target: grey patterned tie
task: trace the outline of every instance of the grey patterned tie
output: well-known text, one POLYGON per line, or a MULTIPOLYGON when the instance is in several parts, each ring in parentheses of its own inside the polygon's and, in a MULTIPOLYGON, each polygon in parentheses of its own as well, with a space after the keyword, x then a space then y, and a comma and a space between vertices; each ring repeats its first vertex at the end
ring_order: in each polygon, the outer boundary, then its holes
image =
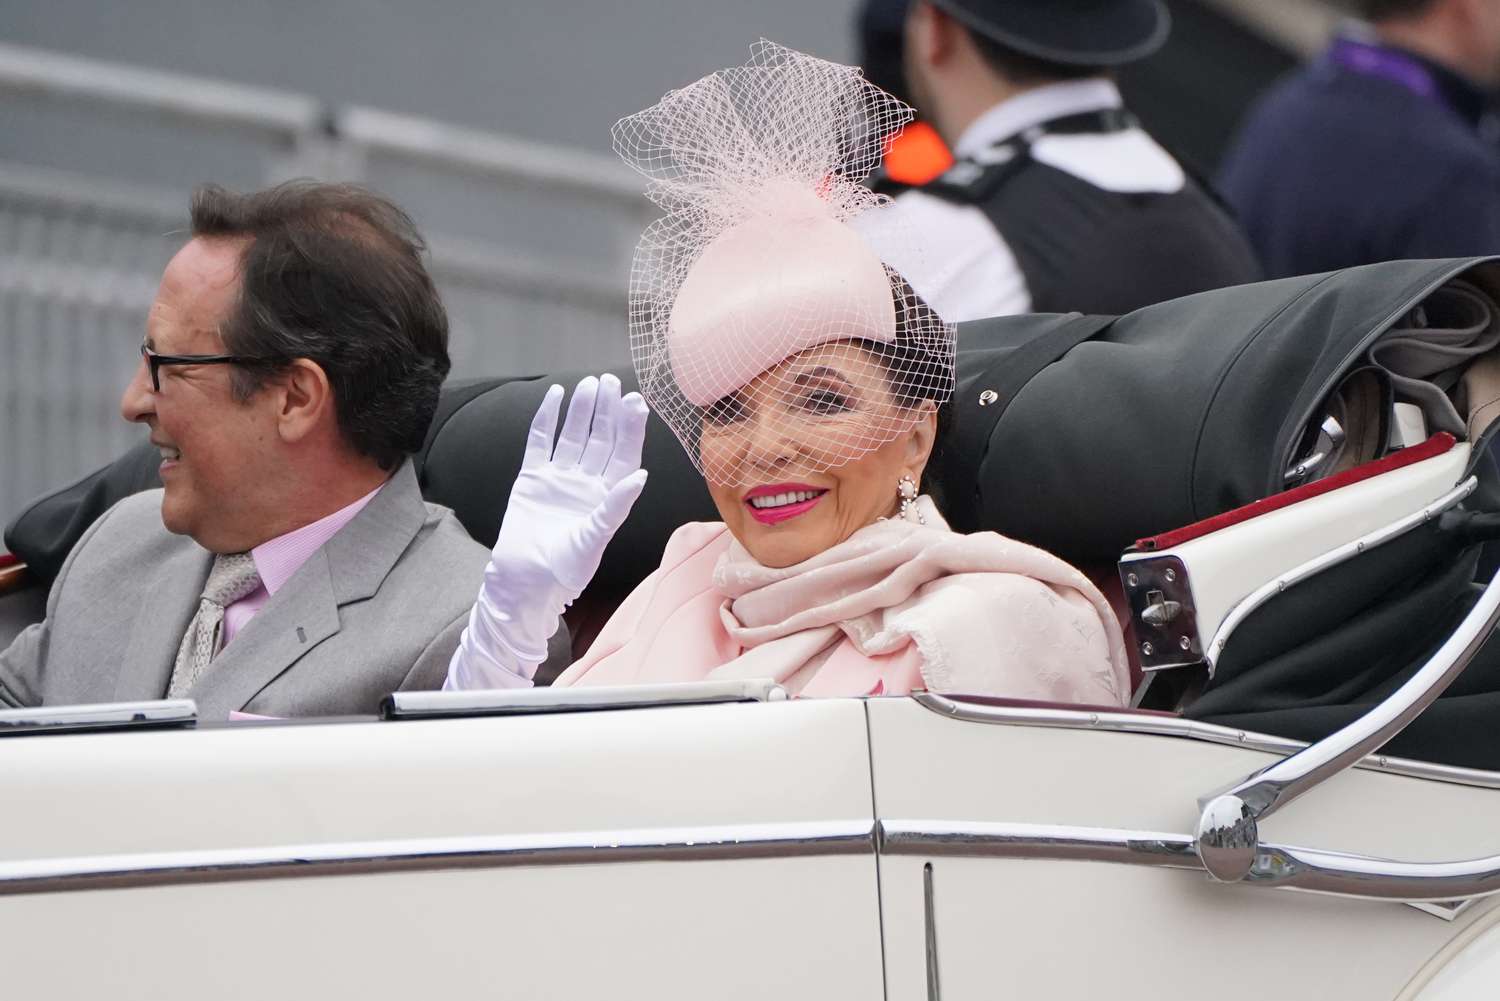
POLYGON ((260 586, 261 581, 252 557, 248 552, 216 556, 197 611, 181 641, 167 693, 168 698, 182 698, 199 679, 221 647, 222 626, 225 608, 250 594, 260 586))

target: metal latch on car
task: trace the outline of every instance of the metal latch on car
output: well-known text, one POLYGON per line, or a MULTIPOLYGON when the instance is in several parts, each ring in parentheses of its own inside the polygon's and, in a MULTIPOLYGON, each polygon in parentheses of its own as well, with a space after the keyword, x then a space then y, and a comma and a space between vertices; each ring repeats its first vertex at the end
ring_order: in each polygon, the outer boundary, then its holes
POLYGON ((1119 568, 1122 583, 1131 608, 1137 646, 1137 660, 1144 672, 1200 664, 1203 660, 1203 647, 1198 633, 1190 581, 1186 566, 1179 557, 1142 555, 1123 560, 1119 568))

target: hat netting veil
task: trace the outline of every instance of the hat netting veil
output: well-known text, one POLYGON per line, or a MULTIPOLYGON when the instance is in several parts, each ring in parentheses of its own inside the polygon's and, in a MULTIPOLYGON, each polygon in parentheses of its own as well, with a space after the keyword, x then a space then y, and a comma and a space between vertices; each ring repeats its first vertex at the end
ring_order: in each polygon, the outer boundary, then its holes
POLYGON ((678 437, 701 472, 715 482, 736 486, 757 479, 770 464, 815 473, 839 466, 893 440, 923 417, 922 402, 945 403, 953 389, 954 333, 882 259, 875 243, 902 241, 902 261, 913 260, 914 235, 872 213, 890 200, 860 183, 878 166, 888 140, 914 115, 909 107, 864 79, 861 71, 761 41, 747 64, 716 72, 617 122, 612 133, 616 152, 649 179, 647 194, 665 213, 645 230, 634 255, 629 296, 632 357, 645 399, 678 437))

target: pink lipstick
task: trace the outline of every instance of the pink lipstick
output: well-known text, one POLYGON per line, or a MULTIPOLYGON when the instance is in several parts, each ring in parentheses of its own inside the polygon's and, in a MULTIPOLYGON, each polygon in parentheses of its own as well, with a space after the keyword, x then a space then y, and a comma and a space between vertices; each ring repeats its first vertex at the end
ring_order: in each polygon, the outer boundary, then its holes
POLYGON ((798 483, 783 483, 756 487, 746 493, 744 503, 752 517, 761 524, 774 525, 799 516, 812 509, 826 493, 826 489, 798 483))

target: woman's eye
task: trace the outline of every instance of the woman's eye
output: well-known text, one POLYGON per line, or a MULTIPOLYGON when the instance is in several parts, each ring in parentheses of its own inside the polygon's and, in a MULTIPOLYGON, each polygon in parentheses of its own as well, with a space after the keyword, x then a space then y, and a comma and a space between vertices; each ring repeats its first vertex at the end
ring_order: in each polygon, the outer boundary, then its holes
POLYGON ((817 390, 808 394, 804 399, 804 408, 819 414, 829 414, 843 412, 851 409, 850 401, 844 394, 831 390, 817 390))
POLYGON ((709 424, 721 426, 744 420, 746 415, 744 405, 735 397, 726 397, 709 406, 704 413, 704 421, 709 424))

